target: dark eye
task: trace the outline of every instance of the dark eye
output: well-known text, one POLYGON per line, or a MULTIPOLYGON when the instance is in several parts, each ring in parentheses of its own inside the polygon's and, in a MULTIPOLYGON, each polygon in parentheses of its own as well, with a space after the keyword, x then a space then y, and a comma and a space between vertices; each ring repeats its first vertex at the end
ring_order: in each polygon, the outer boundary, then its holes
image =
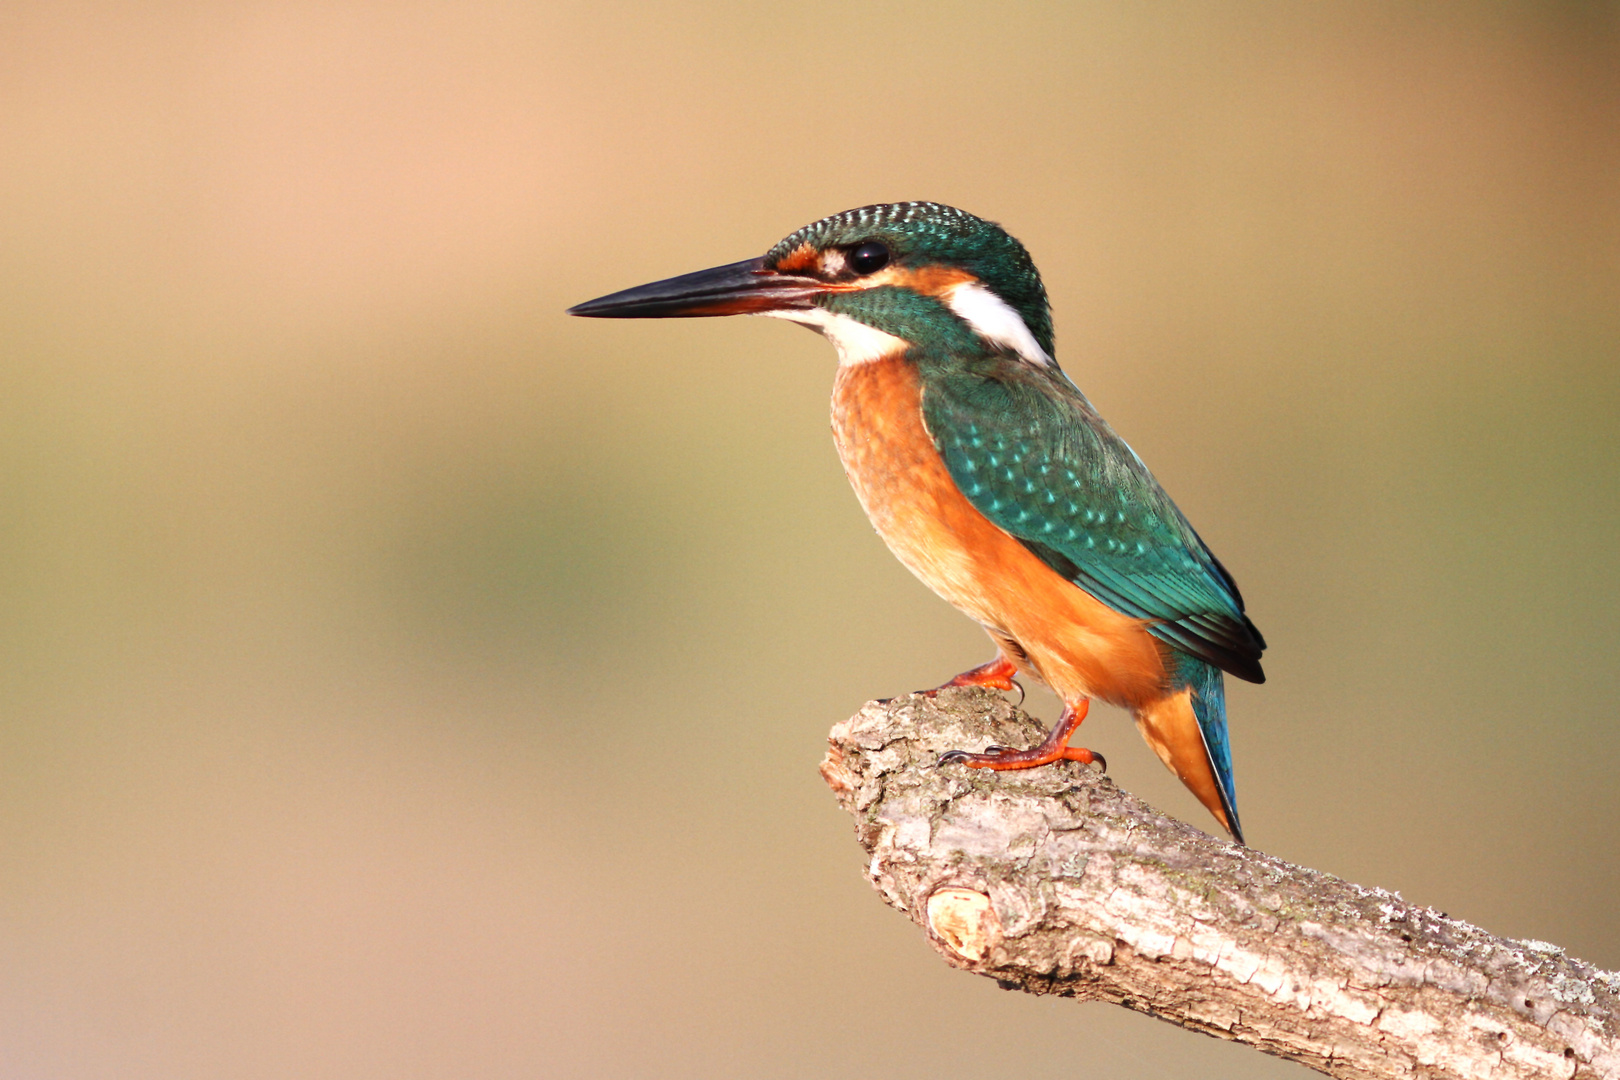
POLYGON ((880 242, 869 241, 853 249, 848 256, 848 265, 857 273, 864 276, 880 270, 889 262, 890 256, 888 248, 880 242))

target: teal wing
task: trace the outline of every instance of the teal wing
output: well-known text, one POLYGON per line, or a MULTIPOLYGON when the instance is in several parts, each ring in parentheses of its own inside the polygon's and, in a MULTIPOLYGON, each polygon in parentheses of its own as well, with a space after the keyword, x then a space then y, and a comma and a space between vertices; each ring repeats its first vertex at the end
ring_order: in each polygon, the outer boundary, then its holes
POLYGON ((1066 377, 1004 361, 981 370, 924 371, 922 406, 925 424, 954 481, 972 504, 1063 576, 1122 614, 1151 621, 1150 632, 1171 646, 1251 682, 1262 682, 1263 637, 1246 615, 1238 587, 1128 445, 1113 432, 1066 377))

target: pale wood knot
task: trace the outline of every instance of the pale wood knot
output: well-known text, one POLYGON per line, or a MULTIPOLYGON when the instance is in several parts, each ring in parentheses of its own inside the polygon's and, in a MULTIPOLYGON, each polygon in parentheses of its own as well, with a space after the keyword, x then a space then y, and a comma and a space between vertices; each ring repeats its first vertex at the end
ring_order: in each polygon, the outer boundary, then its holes
POLYGON ((988 896, 980 892, 958 887, 946 887, 935 891, 928 898, 926 908, 928 925, 934 936, 959 957, 972 963, 982 961, 1001 935, 1001 925, 988 896))

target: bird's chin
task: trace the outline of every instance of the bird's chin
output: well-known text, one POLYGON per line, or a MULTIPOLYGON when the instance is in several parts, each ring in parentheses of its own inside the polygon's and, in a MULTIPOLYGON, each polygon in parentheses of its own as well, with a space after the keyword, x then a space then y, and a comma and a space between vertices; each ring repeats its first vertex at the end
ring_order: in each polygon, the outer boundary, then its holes
POLYGON ((820 307, 802 309, 784 309, 758 312, 757 314, 793 322, 819 332, 831 342, 837 351, 841 367, 861 364, 904 353, 909 346, 905 340, 840 313, 835 313, 820 307))

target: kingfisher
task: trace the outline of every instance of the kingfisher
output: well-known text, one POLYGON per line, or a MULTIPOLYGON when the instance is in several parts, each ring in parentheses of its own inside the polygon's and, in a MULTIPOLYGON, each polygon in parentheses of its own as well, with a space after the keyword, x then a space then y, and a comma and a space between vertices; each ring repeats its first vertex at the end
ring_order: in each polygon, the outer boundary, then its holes
POLYGON ((983 626, 998 649, 995 658, 942 684, 1012 690, 1019 674, 1050 687, 1064 704, 1061 717, 1037 747, 949 751, 939 763, 998 770, 1031 768, 1061 760, 1103 764, 1101 754, 1069 744, 1095 698, 1130 711, 1147 744, 1240 845, 1244 838, 1237 813, 1222 673, 1261 683, 1264 638, 1249 617, 1235 581, 1131 448, 1112 429, 1056 362, 1048 296, 1028 249, 999 225, 938 202, 872 204, 829 216, 789 234, 762 256, 613 293, 569 308, 572 315, 608 318, 658 318, 753 314, 788 320, 821 332, 839 355, 831 408, 834 437, 846 474, 877 532, 901 562, 936 593, 983 626))

